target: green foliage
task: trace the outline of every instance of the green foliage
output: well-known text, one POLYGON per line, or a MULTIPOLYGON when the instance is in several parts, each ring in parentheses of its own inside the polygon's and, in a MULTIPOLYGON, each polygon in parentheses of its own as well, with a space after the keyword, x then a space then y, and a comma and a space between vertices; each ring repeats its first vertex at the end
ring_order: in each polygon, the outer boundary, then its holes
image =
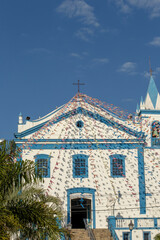
POLYGON ((16 149, 14 142, 9 142, 9 144, 5 141, 0 144, 0 239, 5 240, 9 240, 12 233, 17 234, 17 238, 18 240, 21 231, 21 239, 41 239, 45 236, 48 235, 50 239, 57 240, 65 232, 64 229, 60 228, 57 219, 61 220, 62 218, 61 203, 59 199, 52 196, 46 195, 44 189, 40 188, 38 184, 43 180, 35 171, 35 163, 31 161, 27 160, 23 161, 22 160, 16 161, 19 156, 20 152, 16 149))
POLYGON ((154 240, 160 240, 160 233, 158 234, 154 237, 154 240))

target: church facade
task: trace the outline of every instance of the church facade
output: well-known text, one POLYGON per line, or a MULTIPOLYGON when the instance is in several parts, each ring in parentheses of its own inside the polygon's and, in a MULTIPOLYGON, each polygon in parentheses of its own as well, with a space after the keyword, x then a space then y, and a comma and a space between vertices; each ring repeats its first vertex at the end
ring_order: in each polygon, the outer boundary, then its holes
POLYGON ((23 160, 28 159, 35 161, 38 169, 42 173, 44 180, 43 186, 46 190, 46 194, 57 196, 62 200, 62 206, 64 213, 64 225, 72 224, 72 228, 84 228, 84 220, 85 218, 90 228, 109 228, 115 240, 139 239, 150 240, 160 231, 160 118, 160 96, 152 76, 151 76, 146 98, 141 100, 140 105, 137 105, 136 116, 127 115, 120 109, 78 92, 69 102, 43 117, 33 121, 29 120, 24 121, 21 113, 19 117, 18 131, 15 135, 15 142, 21 150, 21 157, 23 160))

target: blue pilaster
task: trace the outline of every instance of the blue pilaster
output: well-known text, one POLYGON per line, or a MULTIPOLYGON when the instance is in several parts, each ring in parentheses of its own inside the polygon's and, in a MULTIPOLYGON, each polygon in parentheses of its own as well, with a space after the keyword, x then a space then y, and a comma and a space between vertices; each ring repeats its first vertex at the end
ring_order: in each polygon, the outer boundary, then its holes
POLYGON ((138 220, 136 217, 134 220, 134 228, 137 228, 137 224, 138 220))
POLYGON ((114 229, 116 228, 116 220, 115 216, 109 216, 108 219, 109 226, 111 224, 114 229))
POLYGON ((138 170, 139 178, 138 176, 139 180, 139 193, 140 209, 140 214, 146 214, 146 202, 145 185, 145 180, 144 163, 144 150, 142 146, 139 146, 138 149, 138 170))
POLYGON ((95 204, 95 190, 92 194, 92 198, 93 208, 93 229, 97 228, 96 227, 96 223, 95 220, 96 222, 96 217, 95 204))
POLYGON ((70 223, 70 192, 67 191, 67 223, 70 223))
POLYGON ((154 227, 157 228, 158 224, 157 226, 158 222, 157 224, 157 218, 154 218, 154 227))

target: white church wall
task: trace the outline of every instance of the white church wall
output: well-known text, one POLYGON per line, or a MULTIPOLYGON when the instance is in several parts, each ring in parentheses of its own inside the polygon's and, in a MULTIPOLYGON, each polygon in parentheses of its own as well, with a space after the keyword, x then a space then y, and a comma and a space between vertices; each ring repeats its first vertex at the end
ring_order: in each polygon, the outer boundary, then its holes
POLYGON ((73 150, 52 150, 38 149, 36 150, 23 150, 22 158, 27 159, 34 160, 34 156, 38 154, 46 154, 51 157, 50 164, 50 178, 44 178, 44 187, 48 193, 53 195, 58 196, 63 200, 63 208, 66 213, 67 211, 67 189, 80 187, 84 187, 96 189, 95 197, 96 201, 96 224, 97 228, 103 228, 108 226, 106 221, 107 217, 114 214, 115 216, 119 213, 124 217, 140 217, 139 208, 139 191, 138 172, 137 149, 130 149, 132 150, 125 149, 117 150, 119 149, 107 150, 73 150), (88 161, 88 178, 73 178, 73 171, 72 156, 79 153, 84 154, 89 156, 88 161), (110 170, 110 156, 115 154, 121 154, 125 156, 125 177, 119 178, 112 178, 110 170), (122 195, 118 198, 118 192, 122 195))
MULTIPOLYGON (((159 196, 160 178, 159 173, 160 157, 160 150, 152 146, 151 131, 152 122, 156 120, 160 122, 160 115, 156 114, 142 113, 140 122, 135 122, 129 119, 124 121, 110 114, 99 108, 75 102, 73 105, 69 104, 65 108, 60 108, 60 112, 53 112, 45 117, 35 121, 27 122, 20 127, 19 133, 27 130, 28 135, 21 136, 21 141, 17 139, 17 143, 23 144, 22 151, 22 158, 25 159, 35 160, 35 156, 39 154, 47 154, 50 158, 50 177, 44 179, 42 186, 46 189, 46 193, 59 197, 62 202, 62 207, 65 214, 64 219, 65 224, 67 224, 67 214, 69 210, 67 195, 68 189, 95 189, 95 214, 96 228, 108 228, 107 218, 110 216, 116 216, 120 214, 123 218, 155 218, 160 216, 159 206, 160 204, 159 196), (75 178, 73 174, 73 155, 82 154, 88 156, 88 177, 84 178, 75 178), (57 119, 60 114, 81 106, 81 105, 88 110, 97 113, 111 124, 107 124, 96 119, 89 115, 81 113, 75 114, 70 114, 67 118, 63 117, 57 122, 53 124, 57 119), (111 171, 111 156, 116 155, 123 156, 125 163, 125 171, 121 177, 113 177, 111 171), (145 135, 147 144, 144 147, 144 156, 142 145, 144 141, 139 134, 142 131, 145 135), (34 131, 30 131, 32 128, 44 123, 47 118, 48 123, 34 131), (84 127, 78 128, 76 124, 79 120, 83 121, 84 127), (143 211, 146 206, 146 213, 143 211)), ((93 196, 93 192, 70 192, 69 199, 70 206, 71 199, 78 198, 87 198, 91 200, 91 208, 94 209, 93 196)), ((143 230, 137 229, 132 231, 133 239, 143 239, 143 230)), ((122 240, 123 231, 118 229, 117 233, 122 240)), ((147 220, 138 220, 139 225, 140 222, 148 224, 147 220)), ((152 237, 157 231, 152 230, 152 237)), ((94 214, 92 210, 92 219, 94 214)), ((93 218, 92 220, 92 228, 93 226, 93 218)), ((148 221, 155 221, 153 219, 148 221)))
MULTIPOLYGON (((154 240, 154 238, 159 232, 159 230, 155 229, 146 229, 142 230, 144 229, 139 230, 141 229, 135 230, 136 229, 132 230, 132 239, 134 240, 138 239, 136 240, 143 240, 144 238, 144 233, 146 232, 150 233, 150 240, 154 240)), ((119 239, 119 240, 123 240, 123 233, 128 232, 126 233, 130 233, 130 232, 129 228, 128 230, 116 230, 116 233, 119 239)))

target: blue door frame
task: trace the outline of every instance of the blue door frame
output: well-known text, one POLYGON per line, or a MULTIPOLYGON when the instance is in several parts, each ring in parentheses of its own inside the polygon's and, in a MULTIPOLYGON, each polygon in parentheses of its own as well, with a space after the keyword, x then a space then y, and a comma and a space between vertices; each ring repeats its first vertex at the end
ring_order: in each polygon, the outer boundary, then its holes
POLYGON ((91 208, 93 219, 93 227, 95 230, 96 226, 96 220, 95 222, 96 218, 95 205, 95 191, 97 190, 90 188, 71 188, 73 189, 68 189, 67 192, 67 223, 70 223, 70 208, 71 210, 70 201, 70 195, 74 193, 79 193, 83 194, 84 193, 88 193, 92 195, 92 210, 91 208))

